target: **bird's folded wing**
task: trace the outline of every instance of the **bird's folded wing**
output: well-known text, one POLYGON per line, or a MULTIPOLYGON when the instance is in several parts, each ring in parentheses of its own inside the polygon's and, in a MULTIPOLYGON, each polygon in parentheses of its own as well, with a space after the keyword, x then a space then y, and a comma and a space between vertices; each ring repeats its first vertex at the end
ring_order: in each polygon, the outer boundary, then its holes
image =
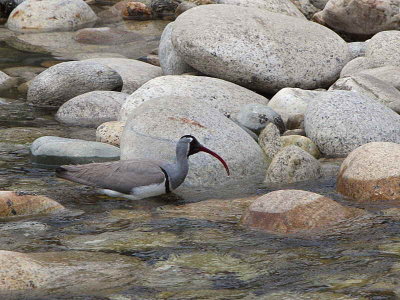
POLYGON ((133 188, 137 187, 163 183, 165 179, 165 175, 157 162, 137 160, 123 160, 121 161, 102 163, 94 163, 83 165, 68 165, 57 168, 56 173, 58 177, 83 184, 116 191, 123 193, 129 194, 133 188))

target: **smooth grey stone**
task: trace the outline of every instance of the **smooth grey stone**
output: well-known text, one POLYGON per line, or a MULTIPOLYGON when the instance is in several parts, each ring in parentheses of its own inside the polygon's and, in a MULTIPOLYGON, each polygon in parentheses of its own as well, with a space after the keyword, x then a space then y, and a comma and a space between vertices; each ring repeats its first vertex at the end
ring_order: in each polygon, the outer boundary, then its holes
POLYGON ((45 136, 37 139, 33 142, 30 148, 32 162, 37 164, 51 167, 66 164, 83 164, 95 162, 101 162, 119 160, 120 156, 120 148, 104 143, 73 139, 64 138, 52 136, 45 136))
POLYGON ((340 77, 346 77, 357 73, 361 71, 366 69, 373 68, 373 66, 370 60, 366 57, 358 57, 350 61, 345 65, 340 73, 340 77))
POLYGON ((361 57, 365 56, 367 45, 367 43, 365 42, 350 42, 352 43, 348 43, 349 51, 350 51, 351 59, 358 58, 356 57, 361 57))
POLYGON ((398 90, 400 90, 400 66, 394 66, 386 65, 386 66, 369 69, 363 70, 356 74, 364 74, 372 76, 393 86, 398 90))
MULTIPOLYGON (((396 66, 400 67, 400 30, 392 30, 390 31, 384 31, 380 32, 375 35, 369 40, 366 52, 366 57, 370 60, 372 67, 378 67, 387 65, 396 66)), ((400 6, 400 2, 398 5, 400 6)))
POLYGON ((346 91, 332 91, 323 93, 309 104, 305 116, 305 130, 307 135, 317 146, 322 154, 331 157, 346 157, 351 151, 364 144, 375 141, 383 141, 400 143, 400 116, 391 109, 376 101, 356 92, 346 91))

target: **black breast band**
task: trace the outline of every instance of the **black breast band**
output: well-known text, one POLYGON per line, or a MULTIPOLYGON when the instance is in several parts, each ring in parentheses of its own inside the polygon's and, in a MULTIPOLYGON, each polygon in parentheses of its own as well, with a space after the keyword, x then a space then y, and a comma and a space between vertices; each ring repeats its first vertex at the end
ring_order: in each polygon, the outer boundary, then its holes
POLYGON ((170 181, 169 183, 169 177, 167 173, 164 169, 160 167, 160 168, 164 174, 166 179, 165 182, 165 189, 166 193, 171 193, 170 187, 169 185, 170 181))

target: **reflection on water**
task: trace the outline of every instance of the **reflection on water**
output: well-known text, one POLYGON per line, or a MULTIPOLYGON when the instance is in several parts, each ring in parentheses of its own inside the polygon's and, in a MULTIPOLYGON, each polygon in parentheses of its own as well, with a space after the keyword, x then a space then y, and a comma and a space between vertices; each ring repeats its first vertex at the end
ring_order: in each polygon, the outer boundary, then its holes
MULTIPOLYGON (((400 238, 400 214, 398 210, 379 205, 368 207, 370 215, 349 224, 332 228, 324 234, 282 237, 242 228, 239 224, 240 214, 224 220, 207 219, 207 213, 199 216, 176 214, 173 206, 199 202, 208 199, 225 199, 265 193, 273 189, 256 183, 224 187, 213 190, 179 190, 174 194, 138 201, 108 198, 87 187, 56 179, 52 170, 35 167, 29 161, 29 144, 36 138, 43 135, 54 135, 94 140, 94 130, 65 127, 53 120, 54 111, 33 108, 25 103, 22 95, 13 91, 1 96, 13 98, 0 100, 0 190, 10 190, 32 192, 49 196, 67 207, 68 211, 61 215, 3 219, 0 223, 0 249, 34 253, 35 259, 51 269, 50 283, 51 289, 17 294, 17 299, 267 299, 396 299, 400 297, 400 238)), ((335 177, 329 177, 320 180, 289 186, 327 195, 347 205, 353 205, 335 193, 335 177)), ((35 65, 50 58, 18 53, 19 64, 35 65)), ((13 60, 0 60, 1 67, 8 67, 13 60)))

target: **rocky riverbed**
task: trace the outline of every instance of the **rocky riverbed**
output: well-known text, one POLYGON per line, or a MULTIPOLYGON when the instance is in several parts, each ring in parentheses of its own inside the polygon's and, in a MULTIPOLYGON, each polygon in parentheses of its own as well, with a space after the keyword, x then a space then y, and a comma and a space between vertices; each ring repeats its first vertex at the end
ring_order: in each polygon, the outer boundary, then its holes
POLYGON ((240 0, 144 0, 138 1, 12 0, 0 2, 0 15, 4 22, 0 32, 0 299, 91 299, 96 300, 165 299, 396 299, 400 297, 400 93, 400 26, 395 20, 400 14, 400 4, 394 0, 373 1, 315 0, 304 1, 240 0), (58 179, 54 175, 54 168, 62 164, 77 164, 139 158, 174 159, 176 141, 185 134, 192 134, 227 161, 232 175, 227 177, 218 161, 202 154, 190 157, 190 171, 183 185, 171 194, 134 201, 100 195, 96 189, 58 179))

